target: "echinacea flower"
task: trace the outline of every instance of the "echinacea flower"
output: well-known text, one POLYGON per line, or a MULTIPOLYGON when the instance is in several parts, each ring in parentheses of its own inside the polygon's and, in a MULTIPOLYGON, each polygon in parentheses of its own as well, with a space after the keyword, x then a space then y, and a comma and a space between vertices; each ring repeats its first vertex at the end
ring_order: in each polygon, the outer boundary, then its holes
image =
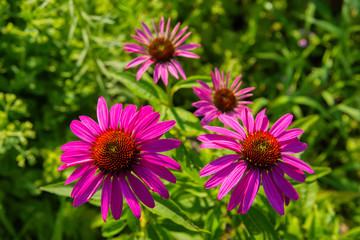
POLYGON ((158 123, 160 116, 158 112, 154 112, 151 106, 143 106, 137 111, 136 105, 129 105, 122 109, 122 104, 115 104, 109 112, 104 98, 100 96, 97 107, 97 124, 92 118, 85 116, 80 116, 80 121, 74 119, 70 125, 72 132, 82 140, 70 142, 62 146, 60 150, 65 151, 61 156, 61 160, 64 164, 59 167, 59 171, 74 166, 78 166, 64 184, 68 184, 79 178, 70 195, 74 198, 73 205, 76 207, 90 200, 90 199, 102 184, 101 203, 102 216, 105 222, 110 208, 113 216, 116 220, 121 217, 124 197, 135 217, 140 218, 141 212, 139 201, 152 209, 155 205, 154 200, 146 186, 164 198, 168 200, 169 194, 164 184, 160 181, 159 177, 175 184, 176 178, 167 168, 180 170, 180 166, 174 159, 158 153, 176 148, 182 143, 178 140, 172 139, 159 139, 163 134, 174 126, 176 122, 172 120, 158 123))
POLYGON ((201 46, 200 44, 191 43, 187 44, 182 43, 190 36, 191 32, 185 33, 188 28, 187 26, 182 29, 178 32, 180 25, 179 21, 170 34, 170 27, 171 19, 169 18, 164 33, 165 22, 163 17, 161 17, 158 29, 153 19, 153 27, 156 33, 153 35, 148 26, 143 22, 142 23, 143 31, 136 28, 136 35, 132 35, 132 37, 143 45, 130 43, 128 44, 124 44, 124 50, 133 53, 137 53, 143 55, 132 60, 126 67, 126 69, 142 64, 137 73, 137 81, 139 81, 144 72, 154 63, 156 63, 153 74, 155 84, 157 83, 160 77, 166 86, 168 83, 168 72, 177 79, 179 79, 178 72, 184 80, 186 80, 186 76, 179 62, 174 58, 176 57, 199 58, 199 56, 189 51, 201 46))
POLYGON ((262 182, 262 184, 267 198, 271 205, 280 215, 284 215, 284 202, 287 206, 291 199, 295 201, 300 197, 291 184, 284 176, 284 172, 295 181, 304 182, 306 178, 303 171, 313 174, 314 171, 305 163, 301 160, 289 154, 299 153, 303 151, 307 148, 307 144, 299 141, 298 136, 304 132, 300 129, 294 129, 286 130, 291 123, 293 118, 292 114, 287 114, 282 117, 268 130, 269 122, 264 109, 256 116, 255 121, 251 113, 246 109, 241 116, 241 120, 245 128, 242 127, 237 120, 225 115, 219 117, 220 121, 234 130, 234 131, 225 128, 212 126, 204 126, 204 128, 221 135, 213 134, 207 134, 199 136, 198 139, 204 142, 200 148, 229 149, 235 153, 223 156, 207 164, 200 172, 201 177, 213 175, 205 184, 205 188, 209 189, 221 185, 218 195, 219 201, 234 188, 227 209, 231 210, 238 206, 238 213, 246 214, 252 204, 262 182))
POLYGON ((211 76, 213 85, 213 89, 204 82, 199 80, 196 81, 203 87, 193 87, 194 93, 202 100, 191 104, 199 109, 194 112, 195 116, 205 116, 201 121, 201 125, 206 125, 218 117, 222 115, 226 115, 231 117, 235 119, 240 116, 241 112, 245 109, 248 109, 245 104, 250 104, 253 102, 247 101, 243 101, 242 99, 252 96, 249 92, 256 88, 254 87, 250 87, 239 90, 242 83, 241 79, 242 75, 240 75, 235 79, 229 88, 229 80, 230 72, 227 73, 226 82, 224 78, 224 73, 222 70, 221 75, 216 67, 214 72, 215 73, 211 72, 211 76))

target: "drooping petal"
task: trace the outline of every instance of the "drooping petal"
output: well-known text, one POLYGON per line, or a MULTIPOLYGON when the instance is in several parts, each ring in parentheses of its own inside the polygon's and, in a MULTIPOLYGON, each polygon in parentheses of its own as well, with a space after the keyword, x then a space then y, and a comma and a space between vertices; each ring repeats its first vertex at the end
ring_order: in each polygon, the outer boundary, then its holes
POLYGON ((171 59, 171 61, 179 73, 181 77, 185 80, 186 80, 186 76, 184 71, 181 66, 179 62, 174 59, 171 59))
POLYGON ((90 178, 95 174, 97 168, 92 166, 88 168, 81 177, 76 183, 72 190, 71 195, 72 198, 76 196, 83 186, 87 181, 90 178))
POLYGON ((149 191, 146 187, 139 179, 129 172, 125 174, 131 187, 131 188, 140 201, 144 203, 147 206, 151 208, 155 207, 155 203, 149 191))
POLYGON ((168 70, 171 74, 172 75, 177 79, 179 79, 179 77, 176 69, 172 63, 168 62, 166 64, 168 70))
MULTIPOLYGON (((291 178, 296 181, 300 182, 304 182, 306 178, 305 174, 299 169, 295 167, 294 167, 286 162, 284 162, 278 161, 277 163, 280 168, 291 178)), ((274 167, 276 167, 275 165, 274 167)))
POLYGON ((119 174, 119 180, 123 195, 130 208, 135 216, 135 217, 139 219, 141 215, 141 210, 140 205, 137 199, 132 191, 129 186, 123 174, 119 174))
POLYGON ((209 111, 200 122, 202 126, 206 125, 215 119, 219 116, 219 111, 218 113, 217 109, 216 109, 209 111))
POLYGON ((168 71, 166 65, 167 64, 160 64, 160 71, 161 77, 163 81, 165 86, 167 86, 168 82, 168 71))
POLYGON ((106 222, 107 217, 110 205, 111 195, 111 185, 112 187, 111 180, 111 174, 108 174, 105 178, 102 189, 101 198, 101 211, 104 222, 106 222))
POLYGON ((176 177, 167 169, 165 167, 154 164, 151 163, 146 161, 142 161, 141 163, 140 161, 140 165, 151 171, 157 175, 158 176, 172 183, 176 183, 176 177))
POLYGON ((219 191, 218 198, 219 200, 223 198, 239 181, 245 172, 247 168, 247 166, 242 162, 237 162, 235 167, 233 170, 224 181, 221 186, 219 191))
POLYGON ((314 174, 314 170, 311 167, 301 160, 293 156, 285 154, 283 154, 280 156, 282 160, 283 160, 287 163, 293 166, 294 167, 298 168, 311 174, 314 174))
POLYGON ((97 111, 97 117, 100 127, 102 131, 106 131, 108 127, 109 121, 109 117, 107 105, 105 99, 102 97, 101 96, 98 100, 97 111))
POLYGON ((204 186, 207 189, 213 188, 218 186, 223 183, 226 178, 234 169, 234 168, 236 165, 236 163, 233 163, 221 170, 216 173, 211 177, 209 179, 204 186))
POLYGON ((271 175, 274 180, 275 183, 279 189, 280 190, 287 196, 291 199, 296 201, 299 197, 298 193, 296 191, 289 181, 284 177, 284 172, 279 168, 273 168, 273 171, 270 172, 271 175))
POLYGON ((133 168, 133 172, 153 191, 157 192, 160 196, 166 199, 170 198, 169 197, 169 193, 165 186, 161 181, 155 174, 143 167, 139 165, 135 165, 133 168))
POLYGON ((230 155, 226 155, 216 159, 205 166, 199 173, 201 177, 208 176, 213 174, 223 169, 228 166, 241 157, 241 155, 237 154, 232 154, 230 155))
POLYGON ((123 196, 122 189, 120 184, 119 179, 115 174, 113 177, 111 189, 111 198, 110 203, 111 207, 111 211, 114 219, 116 220, 120 219, 122 213, 123 203, 123 196))
POLYGON ((240 180, 238 184, 235 187, 231 195, 227 209, 228 210, 230 211, 240 204, 243 201, 246 188, 247 188, 249 181, 250 174, 248 172, 244 174, 244 175, 240 180))
POLYGON ((148 60, 143 64, 141 66, 138 70, 136 76, 137 81, 139 81, 142 76, 147 69, 154 63, 157 61, 153 59, 150 59, 148 60))
POLYGON ((249 178, 246 190, 244 196, 242 207, 242 214, 244 214, 248 211, 254 200, 258 192, 260 185, 261 180, 260 175, 260 171, 257 169, 253 169, 249 171, 249 178))
POLYGON ((73 182, 77 179, 81 177, 85 172, 87 172, 91 165, 92 164, 83 164, 81 165, 75 169, 73 173, 70 176, 65 182, 65 186, 66 185, 73 182))
POLYGON ((285 214, 284 213, 284 200, 282 194, 279 192, 272 179, 266 172, 267 171, 263 171, 262 174, 262 181, 264 190, 269 202, 274 209, 281 215, 285 214))
POLYGON ((76 207, 81 205, 86 202, 90 200, 90 199, 95 193, 100 186, 104 177, 104 175, 103 173, 99 173, 94 177, 89 178, 84 184, 81 189, 76 195, 73 202, 73 206, 76 207))

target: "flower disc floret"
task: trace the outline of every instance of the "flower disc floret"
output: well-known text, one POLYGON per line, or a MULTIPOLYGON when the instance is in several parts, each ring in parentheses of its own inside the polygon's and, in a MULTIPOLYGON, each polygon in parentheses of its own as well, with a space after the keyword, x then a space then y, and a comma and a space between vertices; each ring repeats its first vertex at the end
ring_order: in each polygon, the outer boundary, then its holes
POLYGON ((168 39, 162 38, 156 38, 150 43, 148 51, 152 58, 160 62, 166 62, 170 60, 175 52, 175 49, 172 42, 168 39))
POLYGON ((223 88, 216 90, 213 96, 213 100, 215 107, 217 107, 220 111, 224 113, 227 112, 234 110, 234 109, 236 105, 236 98, 234 94, 230 89, 226 88, 223 88))
POLYGON ((253 133, 246 138, 242 143, 242 154, 246 162, 254 167, 263 168, 268 168, 274 165, 279 158, 281 153, 280 146, 277 139, 269 133, 260 130, 253 133))
POLYGON ((134 139, 129 135, 123 132, 118 128, 114 129, 109 129, 105 132, 98 136, 96 140, 92 145, 90 149, 92 153, 90 157, 94 159, 96 165, 100 170, 111 173, 116 173, 125 172, 131 170, 131 166, 135 163, 139 152, 136 148, 134 139))

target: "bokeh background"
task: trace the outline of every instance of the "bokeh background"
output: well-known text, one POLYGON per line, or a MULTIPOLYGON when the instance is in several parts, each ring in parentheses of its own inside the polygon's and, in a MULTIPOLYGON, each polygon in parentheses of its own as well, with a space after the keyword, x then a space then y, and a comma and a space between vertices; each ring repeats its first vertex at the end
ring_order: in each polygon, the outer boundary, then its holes
POLYGON ((0 0, 0 239, 100 239, 104 238, 129 239, 360 239, 360 2, 356 0, 267 1, 263 0, 193 0, 156 0, 152 1, 120 0, 0 0), (187 127, 176 133, 182 133, 183 147, 174 154, 183 168, 177 175, 180 187, 168 185, 172 200, 179 208, 176 217, 181 216, 196 229, 168 220, 169 216, 143 209, 144 218, 136 220, 125 205, 122 220, 103 223, 97 201, 74 209, 70 198, 43 191, 49 183, 55 193, 65 195, 61 184, 71 172, 60 173, 56 170, 60 164, 60 145, 75 139, 68 125, 81 114, 96 117, 95 109, 98 97, 104 95, 109 103, 132 103, 140 106, 150 103, 158 111, 164 110, 162 105, 152 94, 151 74, 145 74, 138 89, 134 79, 135 69, 125 71, 124 67, 135 55, 123 51, 122 44, 135 42, 130 36, 142 21, 150 25, 152 17, 157 23, 161 16, 173 18, 172 27, 178 20, 193 32, 188 42, 201 43, 202 47, 194 51, 202 58, 198 60, 180 59, 189 79, 186 84, 179 85, 174 97, 176 107, 187 110, 179 114, 187 127), (287 112, 294 114, 294 127, 301 127, 305 132, 301 139, 309 147, 300 157, 315 169, 315 175, 308 178, 307 183, 295 185, 301 199, 291 203, 284 216, 277 215, 266 202, 264 195, 260 193, 248 214, 243 216, 226 210, 227 199, 216 200, 217 189, 210 191, 202 189, 206 179, 198 178, 198 171, 210 161, 205 152, 199 153, 195 135, 201 131, 199 121, 189 113, 195 110, 190 104, 198 99, 190 87, 196 85, 195 79, 208 79, 214 67, 231 72, 232 80, 242 72, 245 86, 254 86, 251 109, 256 113, 265 106, 272 122, 287 112))

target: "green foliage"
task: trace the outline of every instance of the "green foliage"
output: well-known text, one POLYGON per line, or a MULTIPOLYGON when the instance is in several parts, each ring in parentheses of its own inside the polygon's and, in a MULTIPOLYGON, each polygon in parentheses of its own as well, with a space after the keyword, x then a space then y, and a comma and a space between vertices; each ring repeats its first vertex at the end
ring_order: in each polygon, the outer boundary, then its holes
POLYGON ((360 4, 357 0, 337 1, 310 0, 306 1, 273 1, 167 0, 147 1, 97 0, 93 1, 77 0, 50 1, 0 0, 0 186, 0 239, 97 239, 101 238, 128 239, 138 238, 145 239, 356 239, 360 237, 360 185, 358 180, 360 175, 360 66, 360 4), (244 215, 226 211, 229 196, 217 201, 218 188, 205 190, 204 184, 208 178, 199 178, 199 172, 207 163, 224 154, 221 150, 200 149, 196 136, 206 132, 201 128, 199 119, 192 114, 196 110, 191 104, 198 100, 191 88, 198 85, 196 79, 210 83, 210 72, 215 67, 231 72, 231 80, 242 73, 243 87, 256 86, 250 107, 255 114, 265 107, 271 122, 288 112, 294 115, 293 127, 305 130, 300 139, 308 144, 308 148, 300 157, 315 169, 315 175, 308 175, 305 183, 293 183, 300 196, 298 202, 291 202, 283 216, 279 216, 271 207, 261 189, 248 213, 244 215), (172 171, 177 178, 177 184, 165 184, 170 193, 170 200, 165 200, 152 193, 156 202, 155 209, 142 208, 142 217, 138 221, 125 203, 122 218, 118 222, 110 218, 105 224, 100 215, 100 190, 89 203, 74 209, 69 198, 72 186, 64 186, 63 182, 74 169, 60 173, 56 170, 60 164, 60 145, 76 139, 69 127, 70 122, 82 114, 96 119, 96 103, 99 96, 104 96, 110 105, 117 103, 143 105, 151 104, 161 114, 162 120, 176 120, 177 124, 165 137, 182 139, 182 146, 168 153, 182 165, 181 171, 172 171), (181 63, 188 77, 186 81, 172 79, 172 92, 175 106, 169 105, 165 87, 162 83, 154 84, 151 76, 152 68, 137 82, 135 77, 136 69, 124 70, 125 65, 136 56, 123 51, 122 44, 135 42, 130 36, 136 27, 141 28, 141 20, 150 25, 152 17, 156 21, 162 16, 173 18, 172 27, 178 20, 192 32, 188 42, 201 43, 202 47, 194 51, 202 58, 198 60, 182 58, 181 63), (307 46, 297 45, 300 39, 306 39, 307 46))

